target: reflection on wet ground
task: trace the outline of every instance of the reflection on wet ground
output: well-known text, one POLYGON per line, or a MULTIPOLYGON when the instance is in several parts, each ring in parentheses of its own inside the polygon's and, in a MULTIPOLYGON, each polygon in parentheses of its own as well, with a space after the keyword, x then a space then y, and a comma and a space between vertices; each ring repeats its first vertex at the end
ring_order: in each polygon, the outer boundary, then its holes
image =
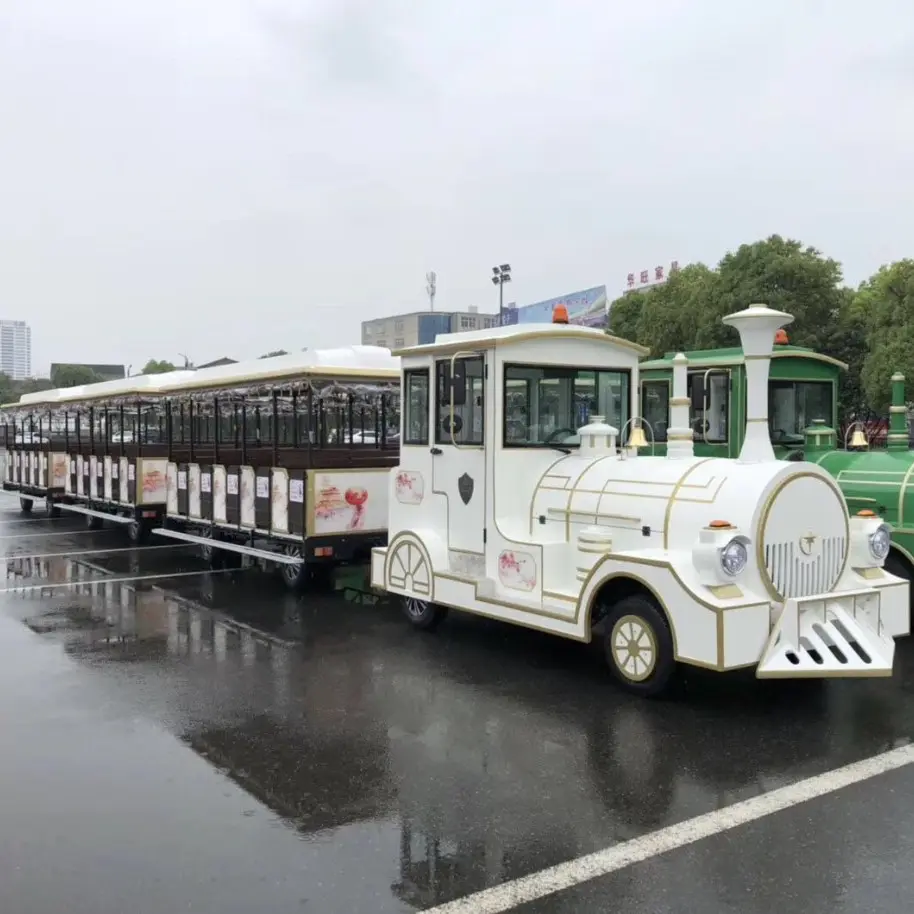
MULTIPOLYGON (((476 619, 454 617, 434 637, 409 631, 392 607, 357 602, 354 589, 292 598, 277 578, 254 570, 210 576, 190 550, 52 559, 12 574, 17 581, 82 581, 55 591, 9 591, 0 598, 0 717, 12 722, 11 752, 0 753, 0 783, 18 783, 21 790, 0 792, 0 821, 13 823, 0 831, 0 911, 257 911, 395 912, 430 907, 907 742, 914 719, 907 696, 914 685, 914 643, 902 642, 894 680, 791 684, 695 674, 678 702, 656 703, 623 697, 608 683, 600 661, 578 645, 476 619), (156 584, 157 573, 200 572, 156 584), (105 580, 105 574, 150 576, 126 582, 105 580), (47 880, 40 880, 37 853, 44 854, 47 880)), ((631 880, 615 877, 610 898, 620 910, 642 899, 631 880)), ((605 899, 589 897, 587 903, 553 910, 609 910, 605 899)), ((340 587, 361 587, 364 573, 356 569, 340 587)), ((708 898, 680 908, 717 910, 708 898)))

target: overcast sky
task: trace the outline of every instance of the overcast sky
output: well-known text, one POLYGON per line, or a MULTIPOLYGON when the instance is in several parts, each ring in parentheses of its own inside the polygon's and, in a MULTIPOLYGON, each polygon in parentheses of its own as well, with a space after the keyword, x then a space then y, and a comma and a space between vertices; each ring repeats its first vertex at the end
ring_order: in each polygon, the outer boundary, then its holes
POLYGON ((276 347, 322 347, 358 341, 361 319, 425 307, 425 272, 438 271, 441 309, 495 308, 498 294, 488 279, 492 264, 509 261, 516 277, 505 300, 527 303, 598 284, 621 291, 627 273, 678 260, 716 262, 727 249, 773 232, 798 237, 842 260, 853 284, 886 261, 914 254, 914 173, 911 148, 914 117, 914 10, 903 0, 769 0, 765 4, 719 0, 648 0, 639 4, 586 0, 0 0, 0 317, 26 319, 33 327, 33 366, 40 373, 52 360, 142 363, 148 358, 253 357, 276 347))

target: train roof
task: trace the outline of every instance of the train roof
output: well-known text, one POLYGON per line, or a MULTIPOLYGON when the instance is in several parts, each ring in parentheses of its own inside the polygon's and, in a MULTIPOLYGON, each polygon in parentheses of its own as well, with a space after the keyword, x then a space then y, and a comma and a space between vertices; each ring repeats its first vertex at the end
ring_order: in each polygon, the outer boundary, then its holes
POLYGON ((393 351, 395 356, 416 356, 442 354, 449 354, 469 348, 480 350, 506 346, 541 338, 553 339, 557 341, 572 340, 586 340, 629 350, 641 355, 648 355, 650 350, 642 345, 608 334, 602 329, 567 324, 547 323, 532 323, 437 335, 434 343, 424 344, 393 351))
POLYGON ((150 394, 158 393, 163 384, 173 382, 178 376, 183 377, 191 376, 195 373, 190 370, 179 370, 171 372, 145 375, 138 375, 90 384, 40 391, 22 395, 17 403, 12 405, 20 407, 39 406, 52 406, 122 396, 150 394))
POLYGON ((141 375, 84 385, 35 392, 22 395, 17 403, 5 404, 3 408, 45 407, 135 395, 139 397, 180 393, 185 390, 215 389, 299 378, 323 377, 342 380, 398 380, 400 373, 400 360, 383 347, 358 345, 324 350, 313 350, 282 356, 252 360, 198 370, 184 369, 155 374, 141 375))
MULTIPOLYGON (((743 349, 738 346, 713 349, 686 351, 684 354, 688 360, 690 367, 703 368, 744 364, 743 349)), ((848 365, 839 360, 805 347, 777 344, 770 357, 775 358, 795 357, 817 361, 832 365, 844 370, 848 370, 848 365)), ((651 370, 671 369, 676 352, 666 352, 663 357, 644 361, 639 366, 642 371, 651 370)))
POLYGON ((323 350, 311 350, 279 356, 245 361, 198 370, 190 373, 190 377, 165 385, 160 392, 176 394, 186 390, 215 389, 269 383, 275 381, 289 381, 299 378, 325 378, 339 380, 398 380, 400 375, 400 360, 384 347, 359 345, 323 350))

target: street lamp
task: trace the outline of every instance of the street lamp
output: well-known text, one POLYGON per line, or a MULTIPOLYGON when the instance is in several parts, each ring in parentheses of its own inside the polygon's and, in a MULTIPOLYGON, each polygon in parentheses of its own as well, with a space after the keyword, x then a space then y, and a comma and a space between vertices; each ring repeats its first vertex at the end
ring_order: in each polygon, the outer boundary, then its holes
POLYGON ((503 325, 503 288, 504 284, 511 281, 511 269, 510 264, 503 264, 499 266, 492 267, 493 275, 491 278, 493 283, 499 287, 499 326, 503 325))

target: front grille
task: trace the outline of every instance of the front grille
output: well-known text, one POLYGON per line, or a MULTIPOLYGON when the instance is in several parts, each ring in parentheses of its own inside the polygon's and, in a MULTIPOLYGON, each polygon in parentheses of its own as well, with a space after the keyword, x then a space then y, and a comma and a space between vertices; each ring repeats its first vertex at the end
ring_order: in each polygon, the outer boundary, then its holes
POLYGON ((824 537, 813 556, 804 555, 798 542, 767 544, 764 548, 766 570, 770 585, 781 599, 803 597, 830 592, 836 584, 846 561, 847 543, 845 536, 824 537))

